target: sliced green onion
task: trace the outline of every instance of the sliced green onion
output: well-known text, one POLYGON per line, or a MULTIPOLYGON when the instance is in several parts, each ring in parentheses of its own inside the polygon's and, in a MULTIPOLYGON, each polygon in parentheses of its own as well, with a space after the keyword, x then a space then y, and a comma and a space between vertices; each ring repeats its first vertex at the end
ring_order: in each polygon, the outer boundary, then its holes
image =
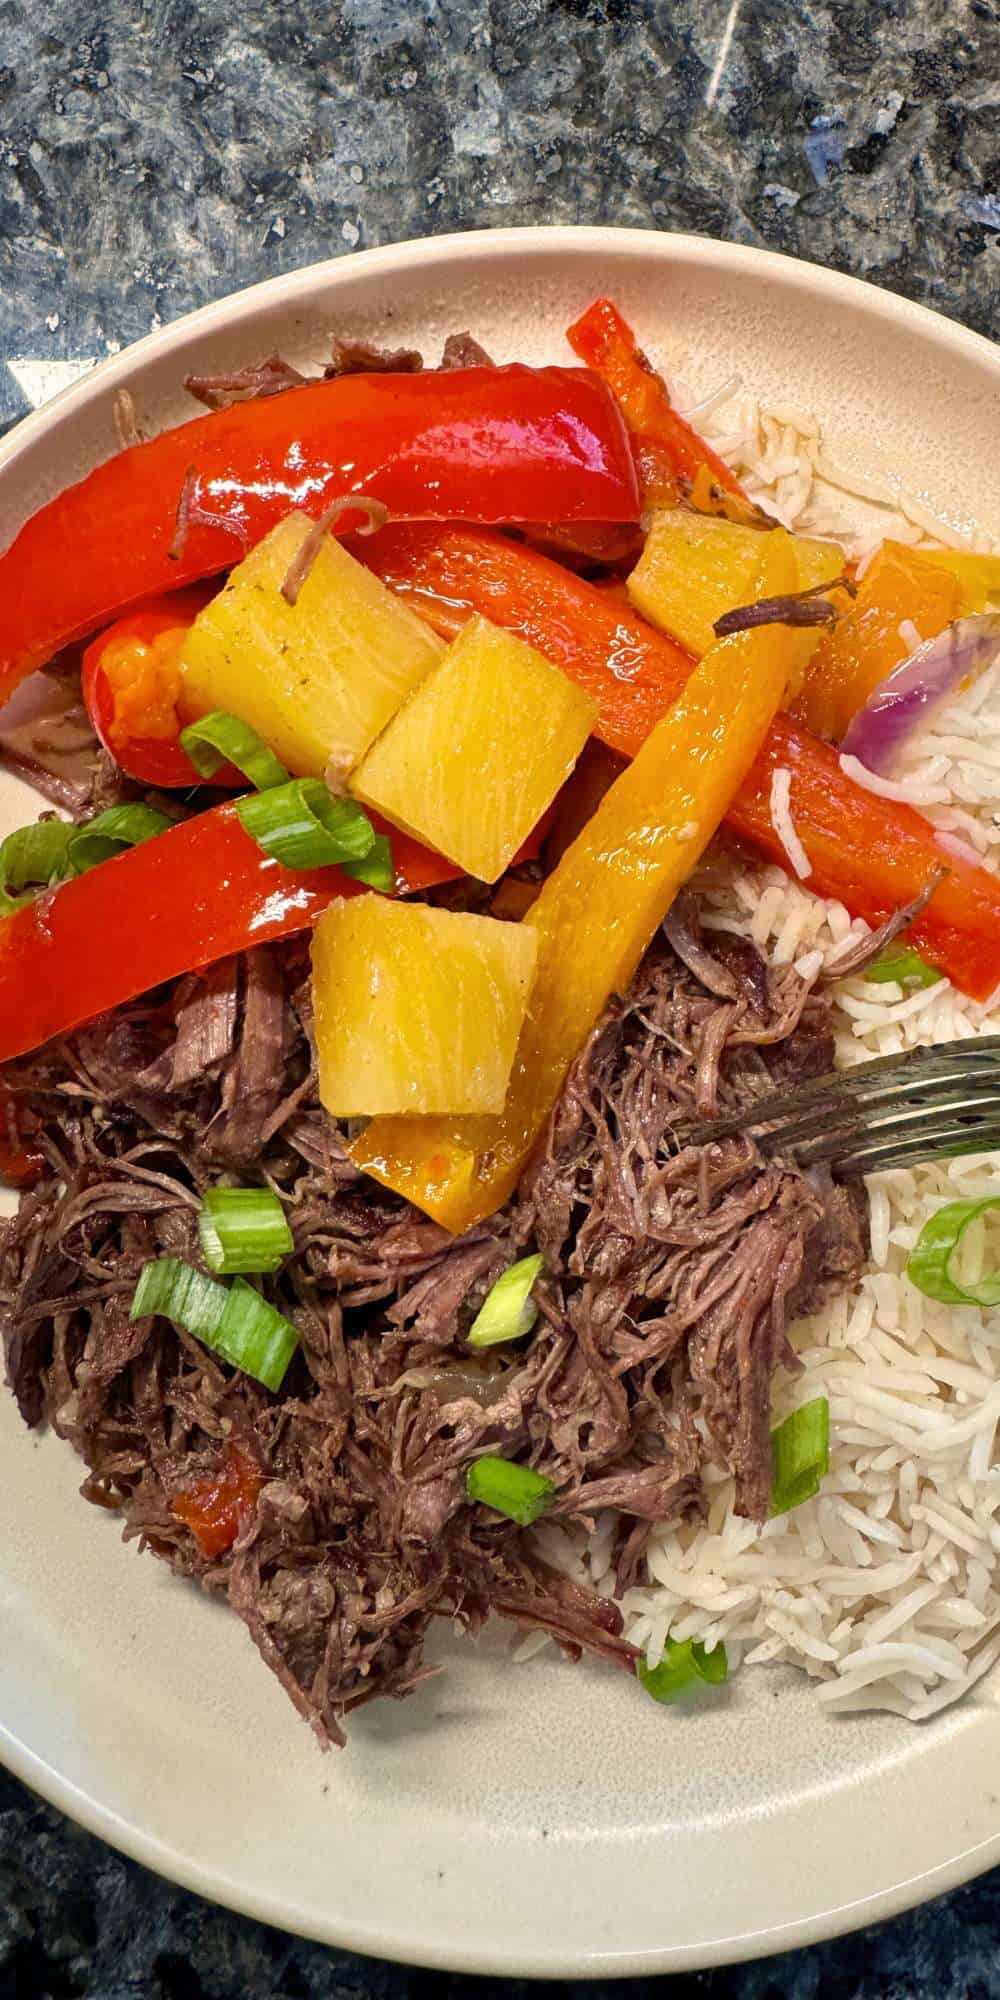
POLYGON ((143 1267, 130 1310, 132 1320, 156 1313, 167 1318, 263 1385, 278 1390, 299 1340, 292 1325, 240 1277, 228 1287, 174 1258, 157 1259, 143 1267))
POLYGON ((224 711, 213 711, 184 729, 180 735, 180 745, 202 777, 210 780, 226 762, 236 767, 258 791, 287 784, 289 772, 253 728, 239 717, 224 711))
POLYGON ((224 1275, 273 1273, 294 1248, 293 1238, 280 1202, 270 1188, 218 1188, 206 1190, 199 1219, 201 1247, 206 1261, 214 1272, 224 1275))
POLYGON ((16 829, 0 843, 0 891, 13 900, 23 891, 47 886, 73 872, 69 851, 75 829, 70 824, 55 820, 44 820, 16 829))
POLYGON ((788 1511, 816 1495, 829 1466, 829 1405, 826 1397, 817 1397, 794 1412, 771 1433, 774 1472, 770 1513, 772 1518, 788 1511))
POLYGON ((533 1255, 515 1262, 496 1281, 489 1292, 467 1335, 469 1346, 485 1348, 505 1341, 522 1338, 531 1330, 538 1316, 538 1307, 530 1296, 532 1287, 542 1268, 542 1255, 533 1255))
POLYGON ((74 873, 81 874, 128 849, 141 844, 169 829, 175 822, 162 812, 142 803, 129 803, 110 808, 82 826, 70 829, 69 858, 74 873))
POLYGON ((648 1694, 659 1703, 670 1704, 697 1683, 718 1685, 726 1681, 728 1674, 728 1660, 725 1645, 719 1642, 711 1651, 695 1640, 679 1642, 668 1638, 664 1655, 656 1667, 650 1668, 643 1660, 636 1666, 637 1677, 648 1694))
POLYGON ((940 1301, 990 1307, 1000 1303, 1000 1272, 985 1276, 976 1284, 960 1285, 952 1272, 952 1262, 965 1231, 978 1216, 1000 1206, 1000 1196, 973 1201, 948 1203, 937 1211, 924 1225, 906 1264, 906 1275, 921 1293, 940 1301))
POLYGON ((888 946, 868 968, 864 976, 869 981, 875 983, 895 982, 901 984, 914 984, 920 987, 928 987, 938 983, 943 976, 941 972, 927 963, 913 948, 903 945, 888 946))
POLYGON ((41 889, 86 871, 104 861, 167 830, 174 823, 168 816, 145 804, 134 803, 113 807, 79 827, 60 821, 42 821, 14 830, 0 845, 0 917, 7 916, 31 901, 41 889))
POLYGON ((523 1526, 529 1526, 545 1511, 555 1490, 552 1482, 529 1468, 495 1456, 486 1456, 476 1460, 466 1469, 466 1491, 470 1500, 479 1502, 523 1526))
POLYGON ((343 865, 343 872, 386 894, 391 894, 395 886, 395 871, 390 841, 385 834, 376 834, 370 853, 361 861, 343 865))
POLYGON ((363 861, 370 856, 377 840, 369 818, 354 800, 333 798, 319 779, 295 779, 283 785, 236 800, 236 810, 245 829, 269 855, 289 867, 303 869, 363 861))

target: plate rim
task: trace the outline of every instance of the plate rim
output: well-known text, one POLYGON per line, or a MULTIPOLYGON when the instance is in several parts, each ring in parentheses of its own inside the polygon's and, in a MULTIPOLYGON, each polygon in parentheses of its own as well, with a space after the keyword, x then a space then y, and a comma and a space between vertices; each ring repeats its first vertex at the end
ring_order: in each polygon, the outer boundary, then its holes
MULTIPOLYGON (((150 1870, 215 1904, 327 1945, 442 1970, 530 1978, 635 1976, 712 1967, 771 1955, 833 1938, 897 1914, 960 1885, 1000 1862, 1000 1832, 892 1885, 797 1919, 704 1942, 620 1951, 529 1950, 522 1946, 473 1950, 457 1940, 437 1946, 409 1920, 379 1914, 376 1918, 327 1923, 290 1910, 286 1898, 246 1885, 146 1830, 62 1773, 9 1730, 0 1717, 0 1762, 28 1787, 87 1831, 150 1870)), ((0 442, 0 470, 102 393, 115 388, 192 337, 224 332, 264 310, 305 304, 366 274, 391 276, 405 267, 432 261, 443 270, 472 255, 499 262, 511 255, 643 255, 668 261, 692 258, 718 271, 754 272, 813 298, 857 306, 886 324, 914 330, 944 355, 973 361, 1000 381, 1000 345, 928 306, 836 270, 782 253, 692 233, 580 223, 471 229, 413 238, 329 258, 247 285, 180 316, 104 359, 14 426, 0 442)))
POLYGON ((639 245, 681 257, 690 253, 714 268, 764 268, 792 289, 850 302, 852 298, 885 322, 911 326, 939 346, 989 366, 1000 381, 1000 344, 935 308, 850 274, 786 253, 689 232, 581 223, 501 226, 407 238, 313 262, 236 289, 183 314, 97 361, 86 373, 16 421, 0 440, 0 468, 92 396, 95 384, 109 389, 144 363, 159 358, 191 333, 202 335, 220 331, 266 306, 286 304, 359 271, 392 273, 403 262, 419 262, 431 255, 445 263, 456 262, 471 248, 500 259, 513 252, 546 254, 578 248, 584 240, 598 251, 630 250, 639 245))

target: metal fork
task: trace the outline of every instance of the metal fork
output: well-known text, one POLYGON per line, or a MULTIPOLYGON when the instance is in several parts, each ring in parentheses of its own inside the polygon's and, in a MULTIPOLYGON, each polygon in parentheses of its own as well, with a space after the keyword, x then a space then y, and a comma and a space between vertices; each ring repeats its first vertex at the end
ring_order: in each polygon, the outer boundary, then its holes
POLYGON ((797 1089, 764 1097, 734 1116, 704 1120, 675 1131, 678 1145, 704 1144, 738 1133, 752 1134, 764 1155, 781 1154, 803 1166, 823 1165, 847 1177, 1000 1148, 1000 1036, 990 1036, 886 1057, 824 1076, 797 1089))

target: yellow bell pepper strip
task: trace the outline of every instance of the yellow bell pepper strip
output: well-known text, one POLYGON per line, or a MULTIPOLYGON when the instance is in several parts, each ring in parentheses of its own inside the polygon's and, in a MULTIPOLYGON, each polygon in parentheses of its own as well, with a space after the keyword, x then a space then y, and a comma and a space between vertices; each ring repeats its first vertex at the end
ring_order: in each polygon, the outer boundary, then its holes
POLYGON ((792 713, 818 736, 839 742, 853 717, 874 690, 915 648, 912 626, 920 641, 936 637, 959 615, 963 595, 958 579, 936 563, 933 553, 922 554, 887 540, 864 572, 854 602, 825 634, 812 655, 801 691, 792 706, 792 713))
MULTIPOLYGON (((791 656, 789 628, 773 624, 716 643, 695 671, 674 706, 663 716, 550 875, 522 923, 534 929, 538 944, 536 976, 502 1115, 485 1117, 375 1118, 350 1149, 355 1163, 457 1233, 492 1212, 510 1196, 540 1139, 568 1069, 614 991, 624 991, 680 886, 689 875, 737 792, 785 695, 791 656)), ((796 564, 787 535, 781 530, 763 539, 755 596, 783 595, 796 584, 796 564)))
POLYGON ((989 606, 1000 603, 1000 554, 975 554, 960 550, 934 548, 920 554, 937 568, 946 570, 957 579, 961 589, 960 616, 981 614, 989 606))

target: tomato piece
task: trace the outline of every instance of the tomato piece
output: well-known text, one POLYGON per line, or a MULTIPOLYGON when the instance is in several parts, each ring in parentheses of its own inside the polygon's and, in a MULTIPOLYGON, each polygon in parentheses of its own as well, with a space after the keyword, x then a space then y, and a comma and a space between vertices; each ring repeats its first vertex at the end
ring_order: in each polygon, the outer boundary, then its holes
POLYGON ((30 1141, 22 1131, 16 1102, 10 1092, 0 1088, 0 1180, 10 1186, 20 1189, 30 1186, 42 1176, 46 1162, 43 1154, 31 1146, 30 1141))
MULTIPOLYGON (((84 652, 81 669, 82 694, 89 718, 100 742, 124 772, 137 781, 167 789, 187 788, 204 782, 179 744, 179 735, 185 721, 179 709, 181 682, 179 659, 183 641, 195 617, 214 593, 215 586, 200 584, 159 597, 123 616, 91 642, 84 652)), ((213 782, 238 786, 246 782, 228 766, 213 782)))
POLYGON ((235 1541, 240 1530, 254 1513, 263 1481, 261 1469, 248 1450, 233 1441, 228 1445, 224 1461, 217 1473, 202 1476, 175 1496, 171 1508, 173 1515, 192 1531, 203 1555, 209 1558, 225 1553, 235 1541))

